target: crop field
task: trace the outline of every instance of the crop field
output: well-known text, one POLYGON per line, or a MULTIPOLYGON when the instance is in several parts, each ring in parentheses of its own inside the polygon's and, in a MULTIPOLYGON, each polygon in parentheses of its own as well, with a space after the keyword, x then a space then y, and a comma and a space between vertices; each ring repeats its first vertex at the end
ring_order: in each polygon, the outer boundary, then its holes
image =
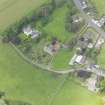
POLYGON ((42 70, 37 69, 28 64, 23 60, 17 54, 10 45, 5 45, 0 43, 0 90, 6 92, 6 98, 16 100, 20 100, 32 103, 34 105, 49 105, 50 102, 52 103, 50 105, 64 105, 68 104, 73 105, 101 105, 101 97, 95 94, 90 92, 86 89, 75 83, 76 81, 76 80, 70 77, 65 81, 63 85, 62 84, 65 78, 65 76, 57 76, 59 75, 49 73, 42 70))
POLYGON ((37 8, 44 3, 50 1, 48 0, 0 0, 0 31, 4 30, 4 29, 13 23, 17 21, 22 18, 22 17, 26 15, 36 8, 37 8))
POLYGON ((95 7, 97 12, 97 15, 100 16, 104 15, 105 13, 105 0, 90 0, 95 7))

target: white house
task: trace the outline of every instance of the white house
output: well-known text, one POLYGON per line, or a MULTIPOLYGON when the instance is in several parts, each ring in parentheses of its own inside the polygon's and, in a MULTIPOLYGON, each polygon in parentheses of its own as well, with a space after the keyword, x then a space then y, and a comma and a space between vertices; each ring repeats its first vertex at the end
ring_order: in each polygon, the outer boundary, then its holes
POLYGON ((33 28, 30 27, 32 26, 26 26, 28 27, 24 27, 23 30, 24 34, 31 37, 31 38, 35 38, 39 36, 41 33, 33 28))
POLYGON ((89 88, 87 89, 94 92, 98 92, 99 90, 99 88, 97 88, 97 84, 98 80, 96 75, 93 75, 91 78, 87 79, 86 84, 87 82, 86 86, 89 88))
POLYGON ((88 48, 92 49, 93 47, 93 43, 89 43, 88 46, 88 48))
POLYGON ((84 0, 80 0, 80 1, 82 8, 83 9, 89 8, 88 7, 87 2, 84 0))

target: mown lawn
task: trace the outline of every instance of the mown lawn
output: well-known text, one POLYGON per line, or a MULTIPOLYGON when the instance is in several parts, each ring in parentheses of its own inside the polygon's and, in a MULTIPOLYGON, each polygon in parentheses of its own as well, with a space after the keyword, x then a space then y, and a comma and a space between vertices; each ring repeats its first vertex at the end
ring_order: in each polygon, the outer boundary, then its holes
POLYGON ((22 60, 13 49, 12 47, 8 45, 0 43, 0 90, 6 92, 6 98, 16 100, 20 100, 32 103, 34 105, 48 105, 51 101, 51 105, 69 105, 67 104, 74 105, 101 105, 101 101, 99 96, 88 91, 87 89, 83 88, 78 84, 76 84, 74 79, 68 79, 63 86, 62 84, 61 86, 63 79, 64 81, 65 76, 58 76, 54 74, 49 73, 42 70, 37 69, 33 67, 29 64, 22 60), (58 88, 59 90, 60 91, 56 92, 58 88), (55 92, 57 93, 55 96, 55 92))
POLYGON ((52 65, 55 69, 60 70, 65 70, 70 68, 70 67, 69 63, 75 52, 72 50, 71 51, 66 49, 61 49, 63 50, 59 51, 60 52, 56 54, 52 62, 52 65))
POLYGON ((95 7, 97 11, 97 15, 100 16, 104 15, 105 13, 105 0, 90 0, 95 7))
POLYGON ((50 1, 48 0, 0 0, 0 31, 4 30, 4 29, 15 22, 19 20, 24 16, 31 12, 33 10, 37 8, 44 3, 50 1))

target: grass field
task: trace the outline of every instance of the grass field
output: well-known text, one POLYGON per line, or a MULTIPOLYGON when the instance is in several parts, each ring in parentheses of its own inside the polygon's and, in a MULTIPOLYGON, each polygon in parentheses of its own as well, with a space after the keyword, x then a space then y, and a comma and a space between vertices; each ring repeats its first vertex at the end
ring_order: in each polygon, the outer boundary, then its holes
POLYGON ((50 1, 48 0, 0 0, 0 31, 1 31, 3 30, 11 24, 17 21, 22 18, 22 17, 26 15, 36 8, 37 8, 44 3, 50 1))
POLYGON ((33 67, 22 60, 9 45, 2 45, 0 44, 0 78, 0 90, 5 91, 6 93, 7 98, 11 99, 22 100, 27 102, 31 102, 34 105, 47 105, 47 103, 49 99, 50 98, 57 87, 63 79, 63 77, 56 77, 56 75, 51 75, 50 73, 44 72, 42 71, 44 70, 39 70, 33 67))
MULTIPOLYGON (((102 105, 101 101, 102 103, 101 97, 95 94, 90 92, 86 89, 82 87, 78 84, 76 83, 76 79, 70 77, 66 80, 64 84, 62 86, 62 81, 64 81, 65 77, 66 76, 59 76, 36 68, 24 61, 14 50, 9 44, 2 44, 0 41, 0 91, 2 91, 6 92, 6 97, 7 99, 18 100, 28 102, 33 104, 31 105, 102 105), (51 103, 51 104, 48 103, 52 102, 51 103)), ((47 0, 8 0, 0 0, 0 31, 3 30, 9 25, 17 21, 32 10, 36 8, 43 3, 49 1, 47 0)), ((59 23, 63 24, 61 27, 56 30, 56 27, 55 29, 54 28, 55 32, 60 32, 58 33, 53 33, 58 35, 58 36, 62 34, 62 40, 63 39, 65 39, 69 34, 65 32, 64 28, 64 24, 62 21, 63 17, 61 20, 57 19, 58 26, 57 27, 60 26, 59 23), (66 37, 63 37, 64 33, 66 37)), ((62 16, 62 12, 64 15, 63 7, 61 14, 61 12, 55 13, 54 17, 55 16, 59 17, 62 16)), ((46 29, 50 27, 52 29, 55 25, 56 21, 55 20, 54 24, 47 26, 46 29)), ((61 61, 63 58, 68 57, 68 56, 69 55, 62 57, 61 61)))
POLYGON ((90 0, 95 7, 97 11, 98 16, 101 16, 105 14, 105 0, 90 0))
POLYGON ((51 105, 69 105, 67 104, 74 105, 101 105, 101 100, 99 96, 90 92, 86 89, 82 87, 78 84, 76 84, 74 79, 68 79, 64 85, 59 89, 59 85, 60 87, 64 78, 64 76, 58 76, 54 74, 51 74, 47 72, 42 71, 32 67, 32 66, 23 61, 16 53, 12 48, 12 47, 8 45, 4 45, 0 43, 0 90, 5 91, 6 93, 7 98, 10 99, 20 100, 32 103, 34 105, 49 105, 47 104, 52 100, 51 105), (55 92, 56 92, 58 88, 59 90, 55 96, 54 93, 55 92))
POLYGON ((66 14, 68 13, 69 9, 68 10, 67 5, 64 5, 64 6, 58 9, 53 13, 51 17, 52 21, 50 22, 49 23, 49 24, 44 28, 47 33, 49 33, 50 38, 51 36, 55 36, 60 40, 64 42, 65 40, 66 42, 68 38, 72 38, 74 35, 74 34, 69 32, 66 30, 65 29, 65 22, 66 14))
POLYGON ((84 88, 79 86, 79 83, 78 86, 76 83, 75 85, 75 80, 70 78, 69 78, 65 84, 66 85, 62 88, 60 93, 55 97, 53 102, 52 105, 102 105, 101 101, 98 100, 101 100, 100 97, 96 97, 98 96, 88 91, 84 88))
POLYGON ((70 67, 69 63, 74 54, 74 53, 73 49, 72 51, 65 49, 67 50, 64 49, 62 50, 57 54, 55 56, 52 62, 52 66, 56 69, 58 70, 63 69, 64 70, 65 68, 65 70, 70 68, 70 67))
MULTIPOLYGON (((49 33, 49 37, 56 36, 58 39, 59 40, 63 42, 68 42, 66 41, 73 39, 71 38, 75 37, 75 34, 71 32, 68 32, 65 28, 65 22, 66 14, 68 13, 69 9, 68 10, 67 5, 64 5, 64 6, 58 9, 53 13, 51 17, 52 21, 48 23, 50 24, 46 25, 46 27, 44 28, 47 33, 49 33)), ((72 50, 70 51, 64 49, 60 51, 54 56, 54 58, 52 62, 52 67, 57 68, 55 69, 59 69, 63 68, 61 69, 66 69, 70 68, 69 64, 68 64, 70 60, 70 59, 73 55, 73 51, 72 50)))
POLYGON ((105 69, 105 44, 104 44, 98 57, 97 63, 101 66, 101 68, 105 69))

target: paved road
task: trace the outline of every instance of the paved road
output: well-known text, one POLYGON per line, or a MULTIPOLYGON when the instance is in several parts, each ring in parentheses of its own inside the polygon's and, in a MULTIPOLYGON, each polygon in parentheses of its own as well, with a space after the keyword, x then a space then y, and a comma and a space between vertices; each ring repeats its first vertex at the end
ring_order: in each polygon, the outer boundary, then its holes
POLYGON ((82 8, 80 1, 81 0, 73 0, 78 10, 80 11, 84 18, 86 22, 87 25, 88 23, 88 26, 94 28, 99 34, 105 38, 105 32, 92 21, 93 18, 85 13, 82 8))
POLYGON ((105 71, 100 68, 98 68, 89 66, 84 69, 82 69, 82 70, 93 73, 97 75, 105 77, 105 71))
MULTIPOLYGON (((105 32, 92 21, 93 18, 85 13, 82 8, 80 1, 81 0, 73 0, 75 5, 76 5, 77 8, 81 13, 84 18, 86 23, 88 26, 89 27, 91 27, 95 29, 100 35, 101 37, 102 35, 105 39, 105 32)), ((104 71, 99 68, 86 68, 83 70, 87 71, 92 72, 98 75, 105 77, 105 71, 104 71)))

